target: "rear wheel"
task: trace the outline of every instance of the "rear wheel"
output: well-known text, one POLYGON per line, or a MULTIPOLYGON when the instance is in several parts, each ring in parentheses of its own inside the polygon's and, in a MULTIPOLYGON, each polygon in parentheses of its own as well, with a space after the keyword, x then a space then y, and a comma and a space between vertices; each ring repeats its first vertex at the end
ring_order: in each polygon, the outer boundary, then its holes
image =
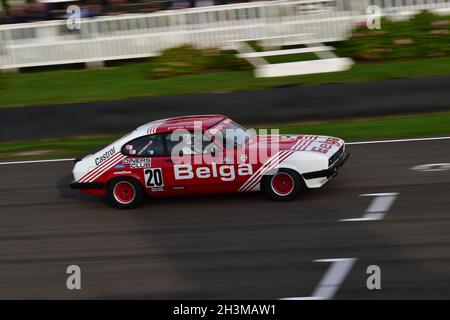
POLYGON ((293 170, 287 169, 279 169, 277 173, 270 175, 264 176, 261 187, 262 187, 262 191, 266 193, 269 197, 277 201, 289 201, 295 199, 303 188, 304 184, 302 178, 298 173, 293 170))
POLYGON ((119 178, 110 182, 107 189, 107 202, 112 206, 116 208, 123 209, 130 209, 138 207, 142 202, 144 193, 140 184, 136 180, 129 178, 119 178))

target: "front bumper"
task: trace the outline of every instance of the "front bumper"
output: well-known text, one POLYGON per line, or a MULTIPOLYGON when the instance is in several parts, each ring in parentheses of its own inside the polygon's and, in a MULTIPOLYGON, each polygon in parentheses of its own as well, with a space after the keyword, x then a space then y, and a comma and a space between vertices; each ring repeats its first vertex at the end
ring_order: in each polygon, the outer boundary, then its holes
POLYGON ((329 179, 337 175, 338 170, 342 167, 349 157, 351 155, 347 152, 345 152, 339 160, 335 162, 336 163, 327 169, 318 171, 316 171, 302 174, 303 178, 308 180, 311 179, 322 178, 326 177, 325 178, 329 179))
POLYGON ((71 188, 74 189, 78 189, 78 190, 82 189, 86 190, 87 189, 103 189, 104 187, 104 183, 96 182, 89 182, 91 183, 85 182, 77 182, 73 181, 70 185, 71 188))

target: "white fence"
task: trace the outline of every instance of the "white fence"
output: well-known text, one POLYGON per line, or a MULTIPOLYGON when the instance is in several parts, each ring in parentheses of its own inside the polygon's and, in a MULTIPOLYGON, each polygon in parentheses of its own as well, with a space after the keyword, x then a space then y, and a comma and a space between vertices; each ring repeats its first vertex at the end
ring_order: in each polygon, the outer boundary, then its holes
POLYGON ((450 9, 450 0, 297 0, 293 1, 270 1, 166 11, 147 14, 131 14, 113 17, 101 17, 89 19, 82 19, 80 30, 69 30, 66 25, 66 21, 53 21, 0 26, 0 69, 14 69, 24 67, 73 63, 83 63, 145 57, 156 55, 164 49, 187 43, 203 46, 223 47, 231 42, 249 40, 264 40, 268 45, 276 41, 277 45, 299 42, 307 43, 337 41, 347 38, 355 23, 365 21, 365 11, 368 5, 375 4, 389 11, 408 12, 424 9, 450 9))

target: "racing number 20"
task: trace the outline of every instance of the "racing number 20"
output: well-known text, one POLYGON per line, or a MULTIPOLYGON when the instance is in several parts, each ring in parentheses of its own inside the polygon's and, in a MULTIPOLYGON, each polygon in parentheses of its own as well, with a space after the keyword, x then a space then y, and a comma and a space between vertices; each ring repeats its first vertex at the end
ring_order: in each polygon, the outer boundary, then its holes
POLYGON ((151 169, 145 169, 144 172, 147 187, 162 187, 163 185, 163 181, 161 168, 155 168, 151 169))

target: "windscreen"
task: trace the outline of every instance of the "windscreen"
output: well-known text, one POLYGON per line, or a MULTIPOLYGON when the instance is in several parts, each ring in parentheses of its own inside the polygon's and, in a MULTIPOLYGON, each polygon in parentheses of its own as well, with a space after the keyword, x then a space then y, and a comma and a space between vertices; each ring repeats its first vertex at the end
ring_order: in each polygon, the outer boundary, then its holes
POLYGON ((249 131, 231 120, 228 119, 223 121, 208 131, 214 136, 218 142, 222 142, 225 148, 234 147, 241 147, 247 143, 250 138, 254 136, 254 133, 249 131))

